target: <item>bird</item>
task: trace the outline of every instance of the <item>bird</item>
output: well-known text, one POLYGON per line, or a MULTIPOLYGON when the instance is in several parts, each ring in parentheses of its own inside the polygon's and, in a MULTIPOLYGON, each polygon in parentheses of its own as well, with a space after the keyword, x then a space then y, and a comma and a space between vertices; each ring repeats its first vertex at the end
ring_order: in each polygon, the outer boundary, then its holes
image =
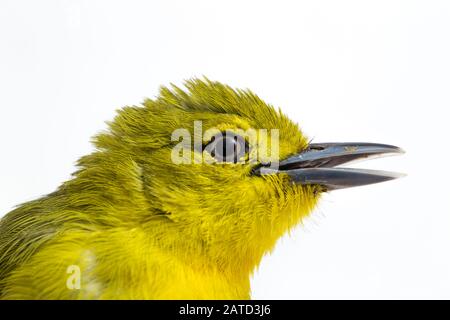
POLYGON ((355 160, 404 153, 398 146, 374 143, 313 143, 295 122, 289 119, 281 110, 264 101, 249 89, 238 89, 206 78, 190 78, 181 85, 161 86, 158 95, 139 104, 126 106, 119 110, 106 129, 93 137, 94 152, 80 158, 70 180, 63 183, 52 193, 17 206, 0 220, 0 299, 251 299, 250 278, 264 256, 272 251, 278 239, 291 230, 312 213, 323 194, 335 190, 397 179, 401 174, 382 171, 348 168, 343 165, 355 160))

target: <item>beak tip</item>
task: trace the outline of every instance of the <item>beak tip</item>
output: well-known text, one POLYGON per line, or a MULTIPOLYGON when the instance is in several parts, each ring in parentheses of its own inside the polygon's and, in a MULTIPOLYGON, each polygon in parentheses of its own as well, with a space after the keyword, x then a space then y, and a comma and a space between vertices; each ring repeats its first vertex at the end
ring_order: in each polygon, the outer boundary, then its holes
POLYGON ((394 179, 397 179, 406 177, 409 175, 406 173, 397 173, 399 172, 395 173, 394 179))
POLYGON ((398 147, 397 148, 397 152, 396 153, 400 155, 407 153, 405 152, 407 151, 402 148, 398 147))
POLYGON ((402 178, 407 176, 407 174, 406 173, 396 172, 387 171, 375 170, 365 169, 367 170, 361 169, 360 168, 361 172, 364 171, 367 173, 375 175, 382 177, 384 177, 387 179, 384 181, 394 180, 402 178))

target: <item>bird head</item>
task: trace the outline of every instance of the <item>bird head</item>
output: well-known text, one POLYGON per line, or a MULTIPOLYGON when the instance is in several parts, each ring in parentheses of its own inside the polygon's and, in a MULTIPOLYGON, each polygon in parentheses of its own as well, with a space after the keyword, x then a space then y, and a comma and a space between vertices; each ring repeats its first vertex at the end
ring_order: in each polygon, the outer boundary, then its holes
MULTIPOLYGON (((192 255, 202 256, 208 261, 222 268, 232 266, 247 271, 255 267, 263 255, 273 247, 277 239, 311 212, 323 192, 341 188, 383 181, 397 177, 391 173, 339 168, 334 167, 351 160, 389 153, 399 153, 400 149, 388 145, 357 143, 311 144, 300 128, 280 111, 262 101, 258 96, 247 90, 237 90, 217 82, 195 79, 186 82, 184 90, 176 86, 162 87, 158 98, 145 100, 142 106, 130 106, 119 110, 118 116, 110 124, 110 130, 97 136, 95 142, 100 154, 108 154, 110 159, 118 159, 109 166, 118 174, 124 170, 115 168, 126 159, 133 164, 125 166, 132 171, 122 175, 120 184, 131 193, 140 195, 134 197, 141 207, 145 202, 145 210, 139 211, 139 224, 149 226, 148 232, 159 235, 154 237, 171 248, 178 247, 192 255), (127 179, 138 181, 129 184, 127 179)), ((90 166, 86 159, 82 165, 90 166)), ((134 214, 127 211, 124 215, 134 214)))

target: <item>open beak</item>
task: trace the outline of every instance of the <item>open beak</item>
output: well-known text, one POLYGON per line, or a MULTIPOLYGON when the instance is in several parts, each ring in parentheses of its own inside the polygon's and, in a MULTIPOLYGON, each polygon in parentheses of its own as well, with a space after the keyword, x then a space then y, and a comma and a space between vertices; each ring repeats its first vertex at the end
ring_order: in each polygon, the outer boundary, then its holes
POLYGON ((344 164, 358 160, 405 153, 402 149, 395 146, 371 143, 320 143, 311 145, 304 151, 281 161, 277 168, 261 166, 254 172, 261 175, 272 174, 286 174, 291 177, 292 181, 297 184, 314 185, 322 185, 327 191, 371 184, 387 181, 401 177, 404 174, 375 170, 359 169, 336 167, 344 164))

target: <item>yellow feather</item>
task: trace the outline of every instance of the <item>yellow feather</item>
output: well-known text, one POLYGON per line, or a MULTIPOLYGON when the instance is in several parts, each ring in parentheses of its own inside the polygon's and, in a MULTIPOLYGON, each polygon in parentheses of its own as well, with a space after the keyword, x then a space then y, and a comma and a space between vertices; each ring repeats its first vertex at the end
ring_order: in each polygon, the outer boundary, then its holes
MULTIPOLYGON (((251 293, 249 279, 264 255, 270 251, 281 236, 311 212, 320 194, 319 187, 294 185, 283 175, 256 177, 249 175, 251 164, 208 164, 202 163, 176 164, 171 161, 171 152, 176 142, 170 140, 175 129, 185 128, 193 135, 195 121, 202 121, 203 130, 214 128, 221 130, 278 129, 280 137, 279 153, 282 158, 307 148, 307 140, 296 124, 250 91, 235 90, 225 85, 207 80, 194 79, 186 82, 186 91, 176 87, 163 87, 155 100, 146 100, 142 106, 128 106, 119 111, 109 130, 95 137, 96 152, 82 158, 72 180, 66 182, 53 193, 40 199, 23 204, 0 220, 0 296, 4 299, 249 299, 251 293), (70 265, 80 269, 80 288, 71 288, 68 284, 70 265)), ((198 157, 194 150, 189 156, 198 157)))

